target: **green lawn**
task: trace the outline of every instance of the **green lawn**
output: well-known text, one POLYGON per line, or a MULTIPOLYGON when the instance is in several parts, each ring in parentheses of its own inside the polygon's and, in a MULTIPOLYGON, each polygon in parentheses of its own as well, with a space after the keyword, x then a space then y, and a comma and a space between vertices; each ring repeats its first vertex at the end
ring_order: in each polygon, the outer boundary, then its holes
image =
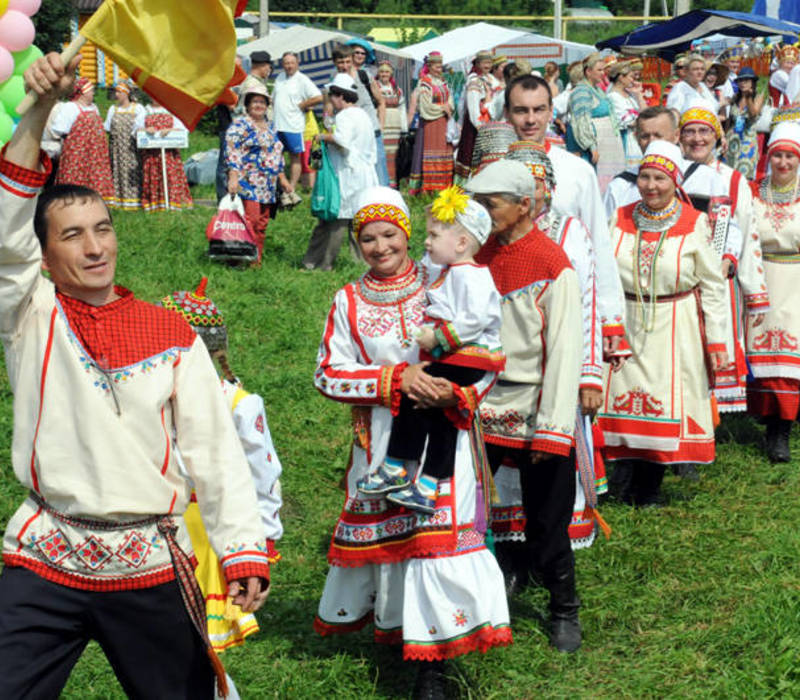
MULTIPOLYGON (((800 697, 800 590, 798 586, 798 497, 800 486, 797 463, 772 467, 760 454, 760 428, 743 416, 722 425, 718 462, 703 470, 700 482, 688 483, 666 478, 667 508, 641 512, 610 504, 601 510, 614 531, 612 537, 577 555, 577 564, 585 637, 583 650, 569 657, 550 650, 540 622, 546 611, 546 597, 541 590, 529 590, 511 603, 514 646, 463 658, 451 664, 453 694, 463 698, 617 698, 694 697, 735 698, 800 697)), ((321 398, 312 387, 316 348, 334 290, 362 272, 344 250, 334 273, 306 272, 298 267, 314 222, 305 204, 270 223, 262 269, 231 269, 207 261, 205 231, 212 209, 170 214, 118 213, 115 218, 120 240, 119 282, 153 302, 172 290, 193 288, 204 274, 210 277, 208 290, 229 324, 231 364, 248 389, 265 397, 271 429, 284 467, 283 561, 273 569, 272 595, 258 617, 263 630, 242 647, 225 653, 223 659, 244 698, 401 698, 409 696, 414 676, 394 650, 375 647, 368 632, 341 639, 320 639, 311 626, 325 575, 327 542, 343 496, 337 485, 347 464, 349 408, 321 398)), ((123 694, 99 648, 90 645, 68 683, 65 698, 121 698, 123 694)), ((5 521, 25 494, 11 474, 9 459, 12 420, 10 389, 2 374, 0 516, 5 521)), ((414 253, 420 252, 423 226, 422 203, 413 204, 414 253)))

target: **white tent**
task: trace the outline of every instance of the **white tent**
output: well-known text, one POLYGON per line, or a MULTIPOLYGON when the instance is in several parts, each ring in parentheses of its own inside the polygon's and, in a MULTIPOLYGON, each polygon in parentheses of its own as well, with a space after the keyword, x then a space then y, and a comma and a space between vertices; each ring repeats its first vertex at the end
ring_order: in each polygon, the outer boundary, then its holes
MULTIPOLYGON (((335 71, 332 60, 332 51, 335 45, 346 42, 355 37, 347 33, 315 28, 301 25, 295 25, 276 31, 271 31, 269 35, 237 47, 237 53, 242 56, 248 56, 255 51, 269 51, 277 70, 280 69, 280 56, 287 51, 298 52, 300 59, 300 70, 311 78, 320 89, 328 82, 335 71)), ((395 67, 395 79, 406 94, 410 93, 411 81, 414 69, 414 59, 404 50, 399 50, 384 45, 368 42, 375 52, 377 61, 388 60, 395 67)))
POLYGON ((495 55, 504 54, 510 59, 523 58, 529 61, 534 68, 542 66, 549 60, 560 64, 569 63, 582 58, 595 50, 592 46, 557 39, 516 28, 508 28, 483 22, 477 23, 456 29, 434 38, 405 47, 404 50, 421 63, 425 56, 432 51, 439 51, 442 55, 445 66, 457 71, 468 72, 472 59, 478 50, 491 50, 495 55))

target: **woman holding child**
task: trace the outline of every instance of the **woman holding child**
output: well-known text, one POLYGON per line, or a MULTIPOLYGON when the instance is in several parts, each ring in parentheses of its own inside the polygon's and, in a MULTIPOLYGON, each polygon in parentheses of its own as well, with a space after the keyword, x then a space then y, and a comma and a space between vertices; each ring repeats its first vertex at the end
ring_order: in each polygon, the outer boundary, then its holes
POLYGON ((363 193, 354 218, 354 234, 370 271, 337 292, 325 327, 319 351, 315 385, 326 397, 353 405, 353 450, 346 478, 347 494, 329 551, 330 567, 315 623, 318 633, 325 635, 355 631, 374 621, 376 642, 403 644, 403 660, 420 661, 417 694, 441 692, 443 660, 454 656, 512 642, 501 571, 484 542, 487 503, 484 498, 482 449, 473 425, 474 411, 495 380, 491 371, 473 385, 459 388, 444 378, 427 375, 419 361, 420 348, 414 337, 426 318, 426 289, 433 280, 431 272, 408 257, 409 211, 399 192, 378 186, 363 193), (457 430, 452 476, 438 480, 432 515, 390 504, 381 494, 367 495, 359 490, 358 482, 379 470, 386 455, 393 418, 404 395, 426 407, 445 408, 461 416, 461 424, 471 428, 457 430))

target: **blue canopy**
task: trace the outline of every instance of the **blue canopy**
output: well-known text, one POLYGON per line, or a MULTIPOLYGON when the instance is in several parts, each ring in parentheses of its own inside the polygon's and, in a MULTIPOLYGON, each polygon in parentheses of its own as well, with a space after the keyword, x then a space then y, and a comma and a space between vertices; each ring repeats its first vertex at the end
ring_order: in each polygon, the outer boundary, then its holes
POLYGON ((689 49, 692 41, 716 33, 738 37, 747 37, 770 36, 776 34, 798 36, 800 32, 800 25, 766 16, 749 13, 711 10, 694 10, 662 23, 655 23, 642 26, 629 33, 596 43, 598 49, 609 48, 624 54, 633 54, 652 53, 671 60, 677 54, 689 49))

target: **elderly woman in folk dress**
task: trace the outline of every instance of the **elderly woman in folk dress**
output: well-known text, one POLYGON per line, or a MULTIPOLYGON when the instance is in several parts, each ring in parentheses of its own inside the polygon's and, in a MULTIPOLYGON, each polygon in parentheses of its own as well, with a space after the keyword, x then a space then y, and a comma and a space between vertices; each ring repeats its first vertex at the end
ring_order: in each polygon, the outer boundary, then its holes
POLYGON ((610 225, 619 271, 627 299, 626 328, 633 355, 616 371, 606 371, 603 404, 597 421, 604 434, 607 459, 621 461, 631 477, 629 483, 622 485, 621 499, 638 506, 656 506, 666 464, 711 463, 715 456, 714 430, 710 392, 714 371, 727 363, 725 347, 726 331, 725 285, 720 270, 719 257, 709 245, 711 234, 708 218, 677 197, 676 191, 682 179, 683 160, 678 146, 661 140, 650 143, 640 166, 637 184, 643 200, 618 209, 610 225))
POLYGON ((115 86, 116 104, 109 107, 104 126, 110 137, 111 164, 114 187, 114 197, 110 205, 118 208, 129 209, 138 209, 141 205, 140 191, 141 187, 141 165, 139 152, 136 145, 136 130, 143 125, 145 117, 145 107, 131 99, 131 84, 124 80, 115 86))
POLYGON ((747 329, 747 357, 755 379, 748 389, 748 410, 767 421, 766 450, 771 460, 781 462, 790 461, 789 434, 800 408, 800 355, 797 350, 800 333, 800 305, 797 300, 800 240, 800 180, 797 173, 800 160, 800 123, 784 122, 774 128, 768 144, 768 153, 771 175, 752 185, 754 197, 755 226, 752 234, 760 238, 771 305, 761 326, 750 325, 747 329))
POLYGON ((435 514, 425 515, 389 505, 383 497, 366 497, 357 490, 357 482, 380 465, 385 457, 392 420, 392 409, 398 406, 402 393, 429 406, 451 407, 470 423, 478 404, 495 380, 491 372, 475 386, 461 388, 424 373, 413 334, 423 321, 428 270, 408 257, 409 211, 400 194, 390 188, 376 187, 363 193, 354 221, 354 232, 369 271, 337 292, 323 334, 314 381, 317 389, 329 398, 352 405, 354 442, 347 476, 344 507, 335 526, 328 559, 331 564, 314 626, 323 636, 357 630, 373 621, 376 641, 403 644, 403 659, 421 661, 417 697, 445 697, 441 686, 441 662, 456 655, 511 643, 511 633, 502 575, 484 541, 486 506, 482 466, 474 460, 483 454, 476 428, 458 431, 454 478, 439 480, 435 514))
POLYGON ((400 135, 408 131, 405 97, 402 90, 396 83, 394 79, 394 68, 388 61, 384 61, 379 64, 377 74, 378 84, 384 99, 385 106, 384 121, 382 125, 384 146, 386 155, 390 186, 397 188, 398 184, 396 174, 395 159, 399 143, 400 135))
POLYGON ((411 173, 409 180, 409 193, 414 195, 426 192, 434 192, 445 189, 453 184, 453 146, 447 142, 447 120, 453 116, 454 104, 451 93, 443 77, 443 60, 440 52, 431 52, 426 58, 415 92, 417 108, 419 113, 419 125, 415 139, 411 173))
POLYGON ((601 54, 594 53, 586 57, 583 61, 584 78, 569 95, 569 121, 566 138, 566 149, 580 156, 592 164, 597 172, 598 182, 602 194, 611 180, 620 172, 625 169, 625 155, 616 114, 612 103, 606 94, 599 87, 604 78, 604 62, 601 54))
POLYGON ((51 131, 64 139, 55 184, 65 184, 82 185, 97 191, 105 201, 111 203, 114 197, 114 192, 108 146, 101 118, 97 107, 94 103, 94 95, 95 85, 82 76, 75 81, 69 102, 60 107, 50 127, 51 131))
POLYGON ((261 260, 266 229, 270 219, 271 207, 275 205, 278 181, 286 193, 292 194, 293 188, 284 174, 283 146, 279 139, 273 123, 266 118, 269 101, 266 86, 254 85, 246 89, 244 96, 245 113, 234 120, 227 130, 225 151, 228 171, 228 194, 239 194, 243 202, 245 217, 252 227, 256 237, 259 261, 261 260))

